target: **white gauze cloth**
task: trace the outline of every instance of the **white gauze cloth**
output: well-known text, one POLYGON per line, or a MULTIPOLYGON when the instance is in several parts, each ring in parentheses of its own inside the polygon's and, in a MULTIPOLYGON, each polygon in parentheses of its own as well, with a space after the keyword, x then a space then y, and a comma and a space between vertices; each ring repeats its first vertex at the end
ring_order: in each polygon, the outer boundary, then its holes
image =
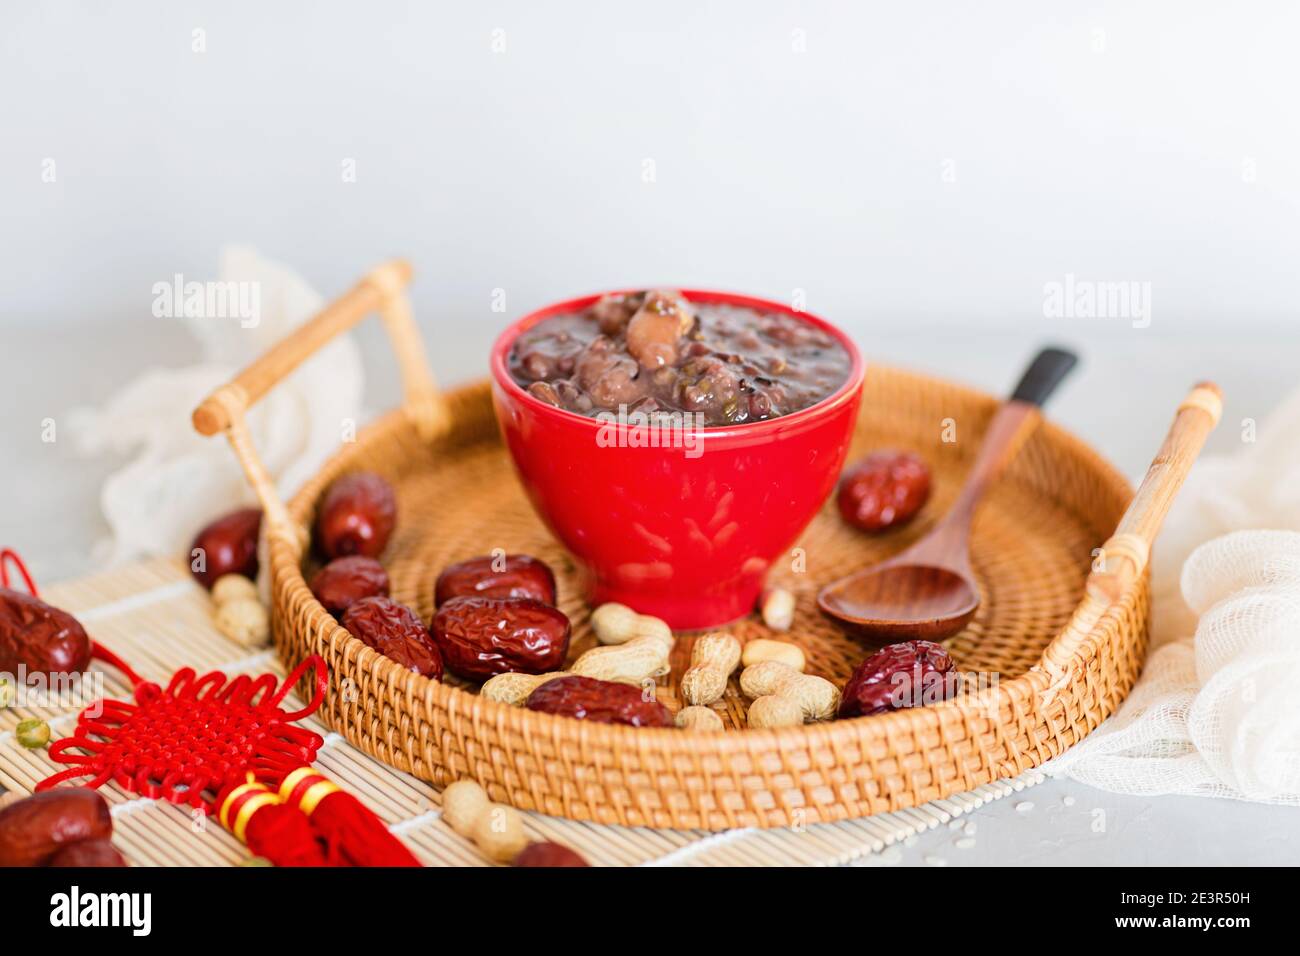
POLYGON ((1042 769, 1109 791, 1144 795, 1179 794, 1223 797, 1300 806, 1300 441, 1300 396, 1297 392, 1258 429, 1259 440, 1230 457, 1205 459, 1197 464, 1170 513, 1153 564, 1152 650, 1138 683, 1117 713, 1087 738, 1042 769))
MULTIPOLYGON (((156 321, 186 323, 201 346, 203 362, 189 367, 147 370, 99 408, 79 408, 69 416, 70 432, 81 454, 131 454, 131 460, 107 479, 101 491, 101 506, 113 536, 96 550, 104 562, 115 563, 152 555, 184 556, 199 528, 230 510, 257 502, 226 439, 198 435, 191 424, 191 411, 206 396, 323 306, 322 298, 296 273, 243 247, 229 247, 221 252, 221 280, 256 284, 259 308, 256 324, 234 317, 161 318, 156 321)), ((299 367, 249 411, 247 419, 253 440, 283 497, 293 492, 339 447, 347 423, 360 421, 363 369, 358 347, 348 336, 340 336, 299 367)))

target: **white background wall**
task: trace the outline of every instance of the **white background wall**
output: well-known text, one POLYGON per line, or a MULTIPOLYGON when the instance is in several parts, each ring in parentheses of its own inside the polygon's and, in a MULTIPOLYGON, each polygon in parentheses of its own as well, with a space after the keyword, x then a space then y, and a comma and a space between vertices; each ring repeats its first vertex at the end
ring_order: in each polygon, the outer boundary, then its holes
MULTIPOLYGON (((656 283, 733 288, 785 300, 802 288, 809 307, 852 331, 870 361, 909 365, 998 392, 1009 388, 1032 351, 1049 340, 1075 347, 1085 359, 1048 411, 1136 477, 1145 469, 1186 386, 1205 377, 1222 383, 1228 404, 1210 451, 1240 449, 1242 420, 1265 421, 1300 369, 1300 63, 1298 3, 739 3, 273 2, 235 0, 51 3, 6 0, 0 7, 0 505, 0 541, 21 547, 47 581, 91 569, 102 480, 126 459, 79 459, 66 442, 44 443, 41 422, 106 399, 147 367, 192 364, 199 350, 179 321, 151 317, 154 282, 214 277, 221 245, 242 240, 299 269, 324 295, 338 294, 372 263, 405 254, 418 269, 412 293, 439 380, 449 384, 485 375, 488 345, 508 319, 549 301, 600 288, 656 283), (1045 316, 1044 284, 1079 280, 1151 283, 1151 324, 1045 316), (506 315, 490 310, 496 288, 506 290, 506 315), (656 181, 643 182, 644 160, 654 160, 656 181), (41 181, 52 158, 57 180, 41 181)), ((375 323, 362 330, 370 408, 392 407, 399 390, 375 323)), ((183 433, 188 407, 170 410, 183 433)))
POLYGON ((7 0, 0 14, 0 323, 77 323, 149 318, 152 284, 179 271, 191 279, 212 276, 221 243, 240 239, 298 267, 327 295, 343 288, 366 266, 393 253, 411 257, 419 272, 415 304, 430 333, 477 357, 505 318, 490 311, 492 289, 505 288, 509 314, 594 288, 651 282, 730 287, 784 299, 804 288, 809 307, 879 342, 899 327, 1009 327, 1032 339, 1061 332, 1061 320, 1043 316, 1043 285, 1072 273, 1083 279, 1152 283, 1152 336, 1194 328, 1233 337, 1249 326, 1283 327, 1300 319, 1296 263, 1300 251, 1299 6, 1292 3, 775 3, 479 3, 179 2, 38 4, 7 0), (43 160, 56 160, 57 182, 42 183, 43 160), (357 182, 343 182, 342 163, 355 159, 357 182), (194 29, 205 30, 206 53, 192 51, 194 29), (657 182, 643 182, 643 160, 654 160, 657 182), (504 30, 505 52, 493 53, 494 30, 504 30))

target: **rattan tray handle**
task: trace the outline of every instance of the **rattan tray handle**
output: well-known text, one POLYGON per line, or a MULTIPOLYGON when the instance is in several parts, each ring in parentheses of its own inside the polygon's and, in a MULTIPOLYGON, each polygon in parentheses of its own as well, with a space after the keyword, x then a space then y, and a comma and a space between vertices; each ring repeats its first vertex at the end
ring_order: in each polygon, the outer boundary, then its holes
POLYGON ((352 288, 262 355, 230 381, 209 395, 192 413, 195 430, 207 436, 225 432, 265 512, 268 535, 279 535, 301 548, 304 531, 294 526, 270 476, 253 445, 245 421, 245 412, 276 384, 332 339, 356 325, 363 318, 376 310, 381 317, 398 360, 404 395, 403 407, 423 437, 431 437, 447 416, 430 369, 405 290, 413 271, 405 260, 393 260, 372 270, 352 288))
POLYGON ((1079 645, 1106 613, 1146 571, 1151 547, 1178 491, 1222 412, 1222 396, 1217 384, 1206 382, 1195 386, 1181 404, 1161 447, 1113 534, 1099 550, 1087 582, 1085 596, 1068 625, 1046 649, 1045 658, 1049 665, 1066 666, 1079 649, 1079 645))

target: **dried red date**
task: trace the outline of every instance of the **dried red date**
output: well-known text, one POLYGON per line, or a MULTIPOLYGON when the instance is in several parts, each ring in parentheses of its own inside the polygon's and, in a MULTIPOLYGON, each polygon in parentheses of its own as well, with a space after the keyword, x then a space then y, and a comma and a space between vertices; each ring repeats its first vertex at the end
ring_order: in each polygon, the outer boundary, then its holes
POLYGON ((955 695, 960 686, 960 678, 946 650, 940 645, 926 641, 910 641, 887 646, 862 662, 854 671, 844 688, 839 713, 840 718, 872 715, 939 702, 955 695))
POLYGON ((457 597, 449 600, 438 609, 433 621, 433 637, 450 670, 467 679, 481 681, 501 673, 516 671, 535 674, 557 670, 564 664, 572 629, 568 617, 557 609, 534 599, 522 598, 503 599, 476 597, 457 597))
POLYGON ((311 581, 310 588, 315 597, 328 611, 336 616, 343 613, 356 601, 366 597, 379 596, 387 597, 390 592, 390 580, 384 568, 376 559, 360 555, 353 555, 334 560, 318 571, 311 581))
POLYGON ((839 488, 837 502, 841 515, 846 522, 867 531, 878 532, 906 523, 924 506, 930 494, 931 480, 929 467, 915 453, 886 450, 874 452, 847 470, 839 488))
POLYGON ((378 557, 385 548, 396 522, 396 499, 391 484, 375 473, 361 472, 344 476, 332 483, 321 501, 316 524, 316 542, 322 553, 329 558, 358 554, 369 557, 378 557))
POLYGON ((447 566, 438 577, 435 588, 435 605, 440 606, 448 600, 458 597, 511 598, 529 598, 553 605, 557 596, 554 574, 544 562, 527 555, 505 555, 499 557, 489 556, 479 557, 447 566))
POLYGON ((0 867, 19 867, 43 865, 66 846, 85 840, 108 839, 112 831, 112 820, 107 803, 98 792, 83 788, 44 791, 0 809, 0 867))
POLYGON ((531 710, 605 723, 614 723, 642 727, 671 727, 674 719, 668 709, 654 699, 646 700, 640 687, 616 683, 575 675, 550 680, 532 691, 525 704, 531 710))
POLYGON ((255 579, 258 571, 258 538, 262 516, 261 509, 248 508, 232 512, 214 521, 199 532, 191 545, 190 558, 191 573, 204 587, 210 589, 219 577, 233 573, 255 579))
POLYGON ((411 609, 384 596, 374 596, 360 599, 352 603, 343 615, 341 625, 368 646, 415 673, 435 679, 441 679, 443 668, 442 658, 421 620, 411 609))
POLYGON ((563 845, 547 841, 529 843, 512 861, 512 866, 519 867, 586 867, 590 865, 585 859, 573 850, 563 845))
POLYGON ((83 627, 73 616, 26 593, 0 587, 0 672, 17 677, 21 666, 29 673, 54 674, 69 674, 83 672, 90 661, 91 641, 83 627))
POLYGON ((118 850, 106 839, 90 839, 71 844, 54 854, 45 865, 52 867, 102 868, 128 866, 118 850))

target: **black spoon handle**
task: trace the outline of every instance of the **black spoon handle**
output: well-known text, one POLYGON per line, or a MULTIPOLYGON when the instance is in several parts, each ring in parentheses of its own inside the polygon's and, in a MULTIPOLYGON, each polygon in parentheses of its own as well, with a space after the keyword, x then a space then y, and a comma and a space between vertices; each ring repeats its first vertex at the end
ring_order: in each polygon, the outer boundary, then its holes
POLYGON ((1027 369, 1012 396, 1012 400, 1041 406, 1078 362, 1077 356, 1072 352, 1061 348, 1049 347, 1040 351, 1027 369))

